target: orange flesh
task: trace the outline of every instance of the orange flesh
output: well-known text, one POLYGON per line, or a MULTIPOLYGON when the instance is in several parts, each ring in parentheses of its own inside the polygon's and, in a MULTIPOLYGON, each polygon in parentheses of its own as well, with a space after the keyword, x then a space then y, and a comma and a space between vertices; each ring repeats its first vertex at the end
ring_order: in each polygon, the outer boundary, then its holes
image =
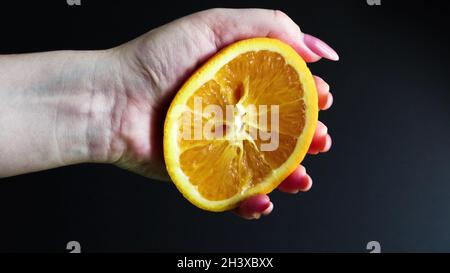
MULTIPOLYGON (((209 80, 190 97, 187 104, 191 121, 196 117, 202 120, 203 124, 214 117, 206 115, 190 115, 194 110, 194 97, 201 97, 203 109, 210 104, 219 105, 225 115, 227 105, 239 105, 243 112, 238 113, 240 121, 234 119, 217 121, 218 127, 223 128, 224 137, 208 140, 187 140, 182 138, 180 133, 178 139, 178 143, 181 150, 180 161, 180 167, 191 183, 197 186, 198 191, 204 198, 215 201, 227 199, 246 190, 263 181, 275 169, 281 166, 289 157, 293 151, 305 125, 305 104, 303 100, 304 92, 297 72, 278 53, 262 50, 248 52, 240 55, 221 68, 216 74, 214 79, 209 80), (271 132, 271 127, 259 128, 257 119, 262 113, 261 111, 251 112, 245 111, 248 105, 255 105, 257 110, 259 105, 267 105, 268 122, 270 126, 270 105, 279 105, 279 144, 277 149, 273 151, 260 151, 261 144, 270 142, 261 139, 259 132, 256 138, 228 139, 226 136, 231 134, 231 129, 238 125, 240 131, 248 133, 253 126, 261 130, 271 132), (241 120, 242 116, 253 114, 255 119, 249 118, 241 120)), ((183 129, 180 122, 179 133, 183 129)))

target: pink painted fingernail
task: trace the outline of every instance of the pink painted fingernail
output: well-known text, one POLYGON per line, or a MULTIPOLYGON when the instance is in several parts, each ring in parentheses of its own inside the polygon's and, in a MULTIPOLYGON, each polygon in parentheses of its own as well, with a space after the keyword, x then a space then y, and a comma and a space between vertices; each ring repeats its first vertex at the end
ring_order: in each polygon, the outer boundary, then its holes
POLYGON ((247 219, 257 219, 261 217, 261 214, 269 209, 271 203, 269 197, 266 195, 260 194, 251 197, 244 201, 239 208, 237 212, 238 214, 247 219))
POLYGON ((326 125, 319 121, 318 121, 315 133, 316 136, 324 136, 328 134, 328 129, 326 125))
POLYGON ((308 34, 304 34, 304 41, 307 46, 316 54, 322 57, 326 58, 330 60, 337 61, 339 60, 339 57, 337 53, 327 44, 321 40, 320 39, 308 34))
POLYGON ((324 146, 321 152, 324 153, 329 151, 332 145, 332 140, 330 136, 331 135, 327 135, 326 137, 326 141, 324 146))
POLYGON ((326 103, 322 109, 322 110, 326 110, 330 108, 332 106, 333 102, 333 97, 331 93, 328 93, 327 98, 327 99, 326 103))
POLYGON ((268 216, 266 215, 268 215, 272 212, 273 208, 273 204, 271 201, 269 205, 262 213, 262 215, 268 216))
POLYGON ((251 218, 248 219, 250 220, 257 220, 261 217, 261 213, 254 213, 251 218))
POLYGON ((308 175, 307 174, 305 178, 302 182, 301 192, 302 190, 302 192, 306 192, 310 190, 312 186, 312 178, 308 175))

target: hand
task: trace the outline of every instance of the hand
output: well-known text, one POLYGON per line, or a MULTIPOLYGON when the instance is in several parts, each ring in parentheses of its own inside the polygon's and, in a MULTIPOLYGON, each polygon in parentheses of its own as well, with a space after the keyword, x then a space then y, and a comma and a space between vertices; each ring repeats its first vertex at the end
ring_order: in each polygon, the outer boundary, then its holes
MULTIPOLYGON (((190 15, 153 30, 135 40, 114 49, 113 54, 120 64, 121 76, 119 86, 123 87, 116 96, 118 108, 115 112, 122 113, 120 117, 120 130, 117 135, 118 143, 123 142, 123 152, 116 164, 149 177, 168 180, 163 158, 162 149, 164 115, 175 93, 187 77, 202 63, 225 46, 239 40, 254 37, 270 37, 279 39, 289 44, 308 62, 315 62, 323 57, 334 61, 338 60, 338 56, 333 49, 315 37, 302 33, 297 25, 286 15, 279 11, 255 9, 212 9, 190 15)), ((257 195, 245 200, 235 212, 242 217, 248 219, 258 218, 262 215, 268 215, 274 207, 267 195, 257 195)), ((312 180, 303 166, 299 166, 279 187, 282 192, 294 193, 307 191, 311 188, 312 180)), ((309 152, 315 154, 328 151, 331 146, 331 139, 324 124, 319 121, 309 152)), ((315 81, 318 93, 320 109, 325 110, 331 106, 333 99, 327 83, 315 75, 315 81)))
MULTIPOLYGON (((238 40, 254 37, 268 37, 277 38, 289 44, 308 62, 317 61, 323 57, 332 60, 338 60, 337 54, 328 46, 317 38, 302 33, 297 25, 286 15, 278 11, 255 9, 214 9, 201 12, 179 19, 152 31, 128 43, 112 49, 96 51, 64 51, 0 56, 0 177, 9 176, 85 162, 112 163, 151 178, 168 179, 162 153, 163 125, 166 111, 175 93, 187 77, 201 64, 223 47, 238 40)), ((274 206, 266 195, 256 195, 243 202, 235 212, 246 219, 258 218, 271 212, 274 206)), ((282 191, 292 193, 307 191, 313 182, 300 165, 278 188, 282 191)), ((325 126, 319 122, 309 152, 315 154, 328 151, 332 143, 325 126)), ((315 77, 320 109, 324 110, 330 107, 333 100, 327 84, 320 77, 315 77)))

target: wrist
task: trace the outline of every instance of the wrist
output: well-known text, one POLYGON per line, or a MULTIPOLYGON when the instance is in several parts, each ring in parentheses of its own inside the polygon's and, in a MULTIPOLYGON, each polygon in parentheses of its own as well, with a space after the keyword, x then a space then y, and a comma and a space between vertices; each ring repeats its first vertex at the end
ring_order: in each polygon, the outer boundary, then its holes
MULTIPOLYGON (((70 140, 66 141, 64 135, 60 136, 61 147, 65 147, 66 151, 64 153, 78 161, 84 162, 111 163, 118 161, 123 154, 125 149, 125 144, 120 137, 121 121, 123 112, 127 103, 126 94, 123 86, 120 63, 112 50, 102 50, 100 51, 92 51, 78 52, 80 63, 80 74, 74 76, 70 74, 77 71, 77 65, 76 65, 64 71, 64 78, 69 79, 74 78, 74 80, 79 82, 74 84, 74 90, 68 90, 67 84, 64 88, 66 93, 72 92, 75 94, 80 93, 80 98, 75 98, 67 97, 68 100, 75 99, 76 109, 75 114, 71 117, 77 121, 79 128, 73 128, 75 136, 78 132, 82 132, 83 138, 78 149, 70 140)), ((63 126, 73 126, 74 123, 69 120, 62 120, 63 126)), ((62 106, 61 112, 67 111, 66 106, 62 106)))
POLYGON ((98 162, 107 163, 117 161, 123 154, 124 146, 118 135, 121 124, 121 116, 127 102, 122 82, 120 65, 111 50, 102 51, 59 51, 33 54, 11 55, 0 56, 0 177, 13 175, 84 162, 98 162))
POLYGON ((118 77, 115 77, 119 68, 109 50, 101 50, 97 51, 61 51, 36 54, 33 60, 37 65, 32 77, 25 83, 23 101, 38 99, 39 103, 29 105, 28 110, 39 115, 35 116, 40 128, 48 132, 41 133, 36 140, 37 147, 47 147, 50 167, 54 167, 87 162, 108 163, 117 160, 121 153, 121 145, 115 137, 115 132, 121 124, 117 114, 120 110, 121 84, 118 77), (50 139, 49 143, 44 143, 46 139, 50 139))

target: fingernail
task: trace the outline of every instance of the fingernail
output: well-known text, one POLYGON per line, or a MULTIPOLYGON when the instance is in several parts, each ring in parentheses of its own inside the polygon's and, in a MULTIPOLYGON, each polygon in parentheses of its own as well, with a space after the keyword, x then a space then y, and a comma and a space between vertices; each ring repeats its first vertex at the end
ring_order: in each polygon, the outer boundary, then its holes
POLYGON ((326 125, 319 121, 318 120, 316 131, 317 136, 324 136, 328 134, 328 129, 326 125))
POLYGON ((337 61, 339 60, 339 57, 337 53, 327 44, 321 40, 320 39, 308 34, 305 34, 304 37, 305 44, 316 54, 321 56, 330 60, 337 61))
POLYGON ((327 134, 325 144, 323 150, 322 148, 322 153, 328 152, 330 149, 332 145, 332 140, 329 134, 328 136, 327 134))
POLYGON ((251 220, 256 220, 260 218, 261 217, 261 213, 254 213, 250 219, 251 220))
POLYGON ((266 195, 259 194, 251 197, 245 201, 244 202, 241 206, 240 208, 241 212, 241 215, 246 215, 250 219, 258 219, 261 215, 261 213, 265 211, 270 207, 270 202, 271 204, 269 197, 266 195))
POLYGON ((326 110, 330 108, 332 106, 333 102, 333 97, 331 93, 330 92, 327 96, 327 100, 323 108, 322 109, 322 110, 326 110))
POLYGON ((306 173, 306 169, 303 165, 299 165, 299 168, 298 166, 297 171, 300 173, 298 174, 305 175, 306 173))
POLYGON ((273 208, 273 204, 271 201, 269 205, 262 213, 262 215, 268 216, 266 215, 268 215, 272 212, 273 208))
POLYGON ((312 185, 312 180, 310 176, 308 175, 306 175, 305 180, 302 181, 303 183, 301 187, 301 191, 304 192, 309 191, 311 189, 312 185))

